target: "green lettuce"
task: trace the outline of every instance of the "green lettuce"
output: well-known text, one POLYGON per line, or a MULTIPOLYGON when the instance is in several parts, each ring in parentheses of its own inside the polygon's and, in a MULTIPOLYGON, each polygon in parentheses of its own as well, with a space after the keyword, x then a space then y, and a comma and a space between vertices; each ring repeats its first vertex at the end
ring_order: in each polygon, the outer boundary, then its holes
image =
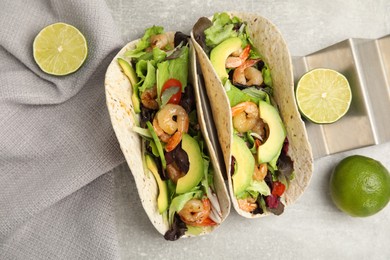
POLYGON ((237 198, 238 199, 244 199, 250 197, 256 198, 260 195, 259 194, 266 196, 269 196, 271 193, 271 191, 269 187, 265 181, 260 181, 252 180, 250 184, 245 191, 238 195, 237 198))
POLYGON ((246 101, 250 101, 256 104, 258 104, 260 100, 265 101, 269 103, 270 99, 268 93, 267 93, 261 89, 258 89, 254 87, 245 88, 244 90, 241 90, 235 86, 231 84, 230 83, 230 88, 231 89, 226 92, 231 106, 232 107, 238 104, 246 101))
POLYGON ((153 59, 156 63, 157 64, 161 62, 165 59, 167 55, 166 52, 156 47, 152 49, 154 50, 152 52, 153 56, 153 59))
POLYGON ((137 62, 136 67, 136 73, 140 80, 137 84, 138 84, 138 88, 141 92, 145 91, 145 90, 153 87, 156 83, 156 70, 152 61, 141 60, 137 62))
MULTIPOLYGON (((231 37, 235 37, 239 35, 238 34, 234 29, 234 25, 232 20, 227 13, 218 13, 214 15, 213 20, 213 25, 204 31, 206 38, 206 45, 212 48, 219 44, 220 43, 224 40, 231 37)), ((236 18, 235 21, 237 21, 236 18)))
POLYGON ((233 85, 231 85, 230 88, 230 90, 226 92, 229 99, 230 105, 232 107, 240 103, 251 100, 251 97, 243 92, 238 88, 233 85))
POLYGON ((126 56, 130 58, 135 57, 133 58, 138 58, 142 55, 145 54, 144 50, 150 46, 150 38, 151 36, 159 34, 164 33, 164 31, 163 27, 159 26, 153 26, 145 30, 145 33, 138 43, 136 44, 136 48, 132 50, 127 51, 125 54, 126 56))
POLYGON ((270 104, 270 99, 268 93, 263 90, 264 89, 259 89, 254 87, 250 87, 242 90, 242 92, 243 92, 251 97, 251 100, 258 104, 260 100, 265 101, 270 104))
POLYGON ((187 46, 183 46, 180 54, 178 58, 170 60, 166 60, 162 62, 157 64, 158 73, 157 74, 157 86, 158 100, 160 100, 161 95, 161 91, 164 84, 168 79, 173 78, 179 80, 181 83, 183 88, 182 91, 184 91, 185 86, 187 86, 188 77, 189 55, 189 50, 187 46))
POLYGON ((272 81, 271 72, 268 66, 265 64, 262 70, 262 74, 264 83, 268 86, 272 87, 273 85, 272 81))

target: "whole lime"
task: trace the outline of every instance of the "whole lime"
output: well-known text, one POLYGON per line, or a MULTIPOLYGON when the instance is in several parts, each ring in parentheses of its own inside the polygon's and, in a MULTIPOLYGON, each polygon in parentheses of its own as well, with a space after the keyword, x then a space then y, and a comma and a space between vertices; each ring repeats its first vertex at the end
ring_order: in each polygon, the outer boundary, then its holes
POLYGON ((377 160, 367 157, 359 155, 354 155, 345 158, 338 163, 331 176, 330 183, 330 194, 335 204, 339 209, 352 216, 357 217, 365 217, 373 215, 383 209, 388 203, 390 199, 390 175, 388 170, 377 160))

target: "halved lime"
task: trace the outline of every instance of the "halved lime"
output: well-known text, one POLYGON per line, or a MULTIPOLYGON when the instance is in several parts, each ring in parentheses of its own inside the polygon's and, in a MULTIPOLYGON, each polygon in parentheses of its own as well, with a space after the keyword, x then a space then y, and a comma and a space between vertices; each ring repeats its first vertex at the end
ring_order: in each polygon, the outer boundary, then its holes
POLYGON ((71 25, 64 23, 54 23, 42 29, 35 38, 33 45, 33 55, 36 62, 41 69, 48 74, 61 76, 62 75, 66 75, 74 72, 79 69, 86 59, 88 51, 87 42, 83 34, 78 29, 71 25))
POLYGON ((318 68, 308 72, 301 77, 297 85, 296 92, 296 96, 298 107, 302 115, 314 123, 322 124, 335 122, 346 114, 350 106, 352 98, 352 95, 349 83, 345 76, 335 70, 323 68, 318 68))

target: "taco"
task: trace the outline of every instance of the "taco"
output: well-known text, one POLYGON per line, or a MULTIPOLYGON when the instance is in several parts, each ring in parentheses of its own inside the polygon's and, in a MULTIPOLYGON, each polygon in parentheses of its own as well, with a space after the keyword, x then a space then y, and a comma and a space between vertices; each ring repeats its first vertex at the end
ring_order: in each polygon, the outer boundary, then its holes
POLYGON ((198 87, 196 79, 195 53, 188 36, 181 33, 165 32, 162 27, 154 26, 147 29, 141 39, 129 43, 121 49, 107 69, 105 80, 106 101, 114 130, 135 181, 142 204, 150 220, 157 230, 168 240, 175 240, 183 236, 193 236, 209 233, 223 222, 230 210, 230 201, 220 168, 216 162, 215 153, 209 139, 202 116, 203 112, 200 105, 198 87))
POLYGON ((271 214, 282 215, 285 206, 293 203, 303 192, 309 183, 313 168, 313 159, 304 124, 297 109, 294 97, 294 86, 291 60, 287 46, 277 28, 268 20, 254 13, 216 13, 211 19, 204 17, 200 18, 193 28, 191 35, 205 80, 206 89, 210 102, 225 163, 230 194, 234 208, 240 215, 250 218, 254 218, 271 214))

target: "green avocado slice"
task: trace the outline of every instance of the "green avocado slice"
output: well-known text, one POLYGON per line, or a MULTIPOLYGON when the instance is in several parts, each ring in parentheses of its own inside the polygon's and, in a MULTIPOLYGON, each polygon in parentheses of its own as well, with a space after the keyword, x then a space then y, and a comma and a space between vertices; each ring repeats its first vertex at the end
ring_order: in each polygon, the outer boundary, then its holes
POLYGON ((280 116, 276 108, 270 104, 261 100, 259 103, 260 118, 264 119, 264 122, 268 124, 269 132, 269 136, 263 144, 258 147, 258 163, 267 163, 272 161, 280 152, 282 148, 284 141, 286 137, 286 131, 284 125, 280 116))
POLYGON ((132 66, 125 60, 121 58, 118 58, 117 60, 123 72, 128 78, 132 87, 132 95, 131 97, 134 108, 135 113, 140 113, 140 101, 138 95, 138 88, 136 84, 138 83, 138 79, 134 70, 132 66))
POLYGON ((226 72, 226 68, 225 66, 227 58, 234 52, 240 49, 242 44, 241 39, 237 37, 233 37, 225 40, 215 47, 210 53, 210 61, 212 64, 218 76, 224 85, 224 80, 228 78, 228 73, 226 72))
POLYGON ((246 188, 250 185, 252 178, 254 170, 255 165, 255 161, 254 157, 249 149, 246 144, 245 141, 236 135, 233 135, 233 140, 231 148, 232 155, 235 159, 235 172, 232 177, 233 185, 233 192, 235 196, 239 195, 241 193, 246 190, 246 188))
POLYGON ((157 199, 157 204, 160 215, 161 214, 167 210, 168 206, 168 193, 167 186, 166 182, 162 180, 158 172, 158 169, 156 163, 150 155, 146 155, 146 164, 148 168, 152 173, 153 174, 158 186, 159 191, 157 199))
POLYGON ((188 134, 183 134, 182 141, 182 149, 187 153, 189 161, 189 169, 186 175, 178 179, 176 190, 176 193, 181 194, 191 191, 195 187, 199 184, 203 177, 204 173, 204 163, 199 145, 197 141, 188 134))

